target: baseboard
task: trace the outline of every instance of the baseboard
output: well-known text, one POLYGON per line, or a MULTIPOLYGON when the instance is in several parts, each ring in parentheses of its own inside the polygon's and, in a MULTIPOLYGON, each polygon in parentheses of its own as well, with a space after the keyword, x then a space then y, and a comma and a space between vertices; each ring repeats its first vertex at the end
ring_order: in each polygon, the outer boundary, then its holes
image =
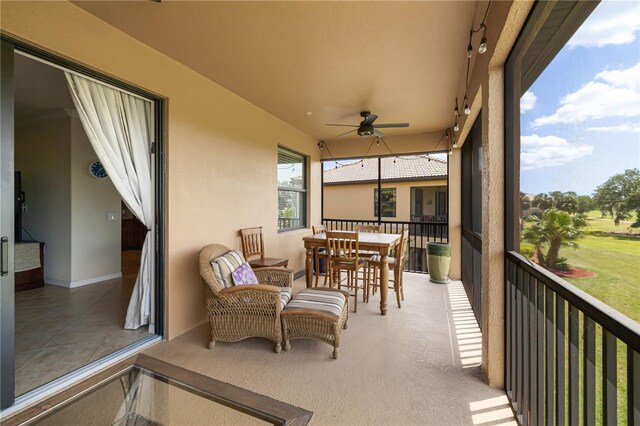
POLYGON ((302 277, 305 276, 306 271, 305 270, 301 270, 294 273, 294 280, 302 277))
POLYGON ((122 277, 122 272, 119 272, 111 274, 75 281, 70 281, 54 279, 54 278, 45 277, 44 282, 48 284, 70 288, 75 288, 96 283, 122 277))

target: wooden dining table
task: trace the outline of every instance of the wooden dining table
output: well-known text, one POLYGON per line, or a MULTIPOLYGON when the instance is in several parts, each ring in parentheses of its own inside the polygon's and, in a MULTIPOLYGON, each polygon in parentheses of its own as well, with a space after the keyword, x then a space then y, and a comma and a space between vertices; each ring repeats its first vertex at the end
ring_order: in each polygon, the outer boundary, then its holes
MULTIPOLYGON (((386 315, 387 311, 387 302, 389 282, 389 264, 388 257, 391 249, 397 245, 401 238, 401 234, 372 233, 360 232, 358 236, 359 250, 375 251, 379 253, 381 258, 380 279, 380 310, 382 315, 386 315)), ((326 247, 326 233, 320 233, 303 238, 306 255, 306 284, 307 288, 311 288, 313 284, 313 259, 315 250, 319 248, 326 247)))

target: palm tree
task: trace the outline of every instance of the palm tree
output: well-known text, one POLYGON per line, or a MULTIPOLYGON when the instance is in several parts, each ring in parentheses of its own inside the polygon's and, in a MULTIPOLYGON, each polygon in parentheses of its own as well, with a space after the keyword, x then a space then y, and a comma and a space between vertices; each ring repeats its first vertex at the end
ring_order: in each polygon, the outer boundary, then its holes
POLYGON ((544 211, 541 217, 531 216, 526 219, 532 224, 523 234, 523 239, 528 242, 534 245, 539 263, 544 266, 551 268, 557 266, 559 250, 563 246, 569 246, 577 248, 576 241, 584 236, 583 230, 587 225, 586 216, 581 214, 573 215, 555 208, 551 208, 544 211), (542 249, 543 246, 548 246, 547 254, 543 256, 542 249))
POLYGON ((548 209, 553 207, 553 198, 547 194, 541 193, 535 196, 532 202, 532 207, 536 207, 542 211, 544 211, 548 209))

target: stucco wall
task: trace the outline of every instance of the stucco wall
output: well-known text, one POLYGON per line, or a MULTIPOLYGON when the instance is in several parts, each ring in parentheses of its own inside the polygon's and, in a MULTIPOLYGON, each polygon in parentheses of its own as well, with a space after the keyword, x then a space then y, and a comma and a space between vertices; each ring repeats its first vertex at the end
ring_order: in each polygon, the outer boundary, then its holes
POLYGON ((166 152, 167 156, 167 239, 166 262, 168 337, 172 339, 205 320, 204 294, 198 272, 198 252, 205 244, 216 242, 240 248, 238 229, 245 227, 261 225, 264 229, 267 255, 289 257, 291 268, 303 270, 304 253, 301 239, 309 230, 277 233, 277 145, 281 144, 310 156, 309 206, 310 224, 320 222, 320 166, 316 140, 279 120, 183 65, 159 53, 68 2, 1 2, 2 31, 167 98, 166 152))
MULTIPOLYGON (((374 190, 378 184, 369 183, 367 184, 339 185, 324 185, 324 217, 336 219, 377 220, 374 210, 374 190)), ((432 181, 398 182, 388 182, 382 183, 382 188, 396 188, 396 217, 382 217, 383 221, 411 221, 411 187, 435 187, 448 185, 446 180, 434 180, 432 181)), ((435 209, 435 189, 430 194, 432 203, 428 204, 428 197, 423 198, 424 209, 423 214, 428 215, 431 210, 435 209)))

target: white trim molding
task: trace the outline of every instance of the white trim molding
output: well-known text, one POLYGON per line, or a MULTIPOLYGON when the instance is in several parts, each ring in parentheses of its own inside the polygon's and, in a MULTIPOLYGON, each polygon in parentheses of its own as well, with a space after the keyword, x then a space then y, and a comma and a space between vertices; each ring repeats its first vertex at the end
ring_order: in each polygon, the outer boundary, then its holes
POLYGON ((74 288, 92 284, 113 279, 122 278, 122 272, 118 272, 116 273, 94 277, 81 280, 73 281, 61 280, 48 277, 45 277, 44 281, 48 284, 70 288, 74 288))

